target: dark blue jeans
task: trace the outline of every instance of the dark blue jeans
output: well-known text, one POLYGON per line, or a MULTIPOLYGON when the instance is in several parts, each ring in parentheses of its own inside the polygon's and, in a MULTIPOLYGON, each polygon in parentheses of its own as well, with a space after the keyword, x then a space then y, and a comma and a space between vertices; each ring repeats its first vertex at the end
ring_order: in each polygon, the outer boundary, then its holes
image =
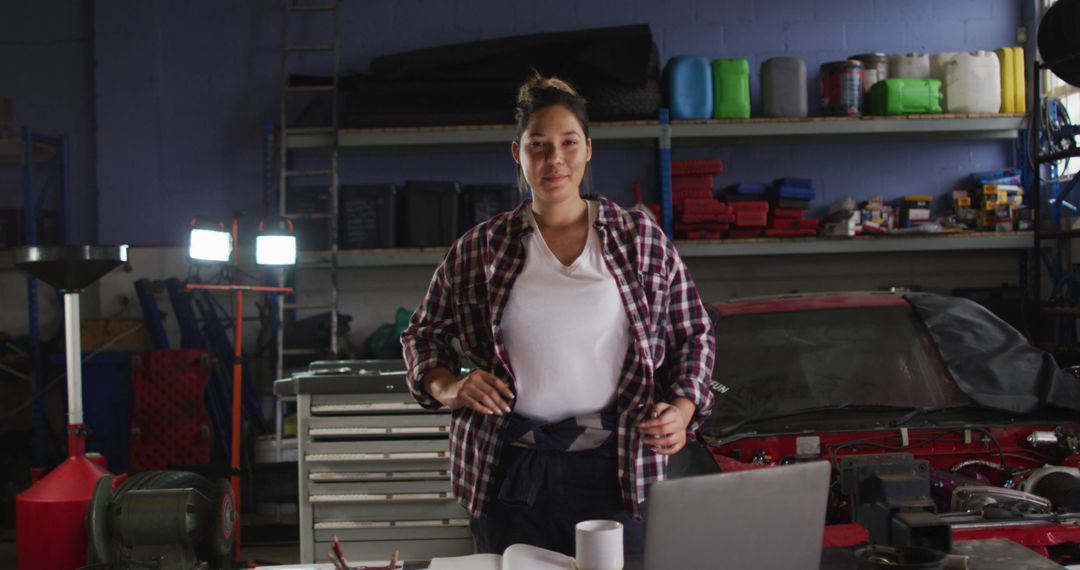
POLYGON ((624 525, 624 551, 627 556, 643 553, 645 530, 643 520, 635 520, 624 510, 617 473, 617 457, 610 456, 613 445, 603 449, 575 452, 533 450, 506 445, 501 456, 489 510, 484 518, 473 519, 470 524, 477 551, 483 553, 499 553, 512 544, 525 543, 573 556, 575 547, 575 525, 583 520, 600 519, 616 520, 624 525), (523 452, 548 454, 535 464, 544 466, 527 474, 539 487, 531 506, 518 502, 500 500, 500 491, 505 482, 507 469, 523 452))

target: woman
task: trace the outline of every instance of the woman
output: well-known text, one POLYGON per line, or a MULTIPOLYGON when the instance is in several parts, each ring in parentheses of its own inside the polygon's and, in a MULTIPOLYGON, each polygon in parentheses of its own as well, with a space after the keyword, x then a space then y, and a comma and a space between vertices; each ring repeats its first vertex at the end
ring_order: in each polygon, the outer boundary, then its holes
POLYGON ((453 409, 450 438, 453 491, 471 515, 473 534, 480 552, 498 552, 519 541, 573 555, 575 523, 602 517, 623 522, 625 551, 635 554, 643 549, 642 507, 649 486, 664 477, 668 457, 681 449, 711 411, 712 397, 707 385, 713 368, 714 341, 709 320, 685 266, 662 231, 640 211, 623 209, 602 197, 583 198, 579 191, 593 153, 584 99, 562 80, 534 77, 520 87, 516 111, 517 135, 511 146, 520 184, 531 190, 532 201, 477 225, 454 243, 436 271, 427 294, 402 336, 411 392, 423 407, 453 409), (460 378, 454 339, 476 368, 460 378))

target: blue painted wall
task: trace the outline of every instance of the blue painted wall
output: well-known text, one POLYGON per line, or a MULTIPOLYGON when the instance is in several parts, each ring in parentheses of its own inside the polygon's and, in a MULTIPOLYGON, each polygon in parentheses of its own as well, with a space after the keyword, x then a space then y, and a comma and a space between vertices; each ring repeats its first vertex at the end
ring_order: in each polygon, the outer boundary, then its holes
MULTIPOLYGON (((70 184, 72 215, 72 239, 85 242, 94 240, 96 233, 96 191, 94 170, 93 103, 93 28, 89 3, 73 0, 22 1, 0 2, 0 96, 12 97, 17 137, 19 125, 28 125, 38 132, 53 135, 67 135, 70 147, 70 184)), ((23 199, 21 170, 15 165, 2 165, 0 169, 0 208, 22 207, 23 199)), ((51 171, 38 168, 35 173, 41 183, 51 171)), ((50 198, 42 206, 53 209, 57 204, 50 198)))
MULTIPOLYGON (((280 75, 281 12, 279 2, 120 0, 94 3, 95 86, 99 240, 149 244, 183 244, 187 220, 198 213, 225 216, 243 208, 256 220, 262 203, 261 138, 263 122, 277 118, 280 75)), ((867 51, 946 51, 988 49, 1015 44, 1015 29, 1021 22, 1021 2, 1014 0, 757 0, 752 2, 592 0, 585 2, 478 0, 344 0, 342 70, 364 70, 375 55, 500 36, 649 22, 663 59, 682 54, 748 58, 753 71, 768 57, 794 54, 807 60, 811 100, 817 98, 816 71, 820 63, 867 51)), ((910 192, 944 194, 970 171, 1011 165, 1012 144, 999 141, 728 146, 676 148, 675 158, 720 156, 728 167, 720 183, 793 175, 813 177, 820 191, 819 210, 842 195, 891 197, 910 192)), ((453 150, 426 155, 381 153, 351 157, 344 168, 343 182, 400 182, 408 178, 455 179, 464 182, 512 182, 514 170, 506 149, 477 151, 453 150)), ((655 157, 649 149, 600 148, 594 159, 595 188, 620 201, 629 203, 631 182, 642 179, 647 198, 656 199, 655 157)), ((38 71, 52 64, 44 55, 21 50, 32 66, 26 89, 36 92, 62 84, 61 77, 91 73, 76 55, 63 53, 62 61, 73 71, 38 71)), ((57 128, 75 131, 89 124, 86 89, 53 94, 61 101, 57 128)), ((72 27, 62 22, 44 22, 36 6, 18 17, 61 29, 72 27)), ((0 60, 8 68, 15 48, 7 45, 0 60)), ((756 71, 751 85, 755 110, 759 107, 756 71)))

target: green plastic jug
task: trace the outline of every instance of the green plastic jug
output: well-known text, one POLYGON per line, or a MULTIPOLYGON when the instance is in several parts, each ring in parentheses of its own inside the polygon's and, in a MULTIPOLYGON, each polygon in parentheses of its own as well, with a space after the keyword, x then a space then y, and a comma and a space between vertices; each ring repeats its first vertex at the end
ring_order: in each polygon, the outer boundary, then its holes
POLYGON ((714 103, 712 117, 717 119, 750 118, 749 68, 747 59, 718 59, 711 62, 712 70, 714 103))
POLYGON ((941 99, 941 81, 933 79, 915 79, 893 78, 875 83, 871 88, 872 114, 877 115, 932 114, 942 114, 941 99))

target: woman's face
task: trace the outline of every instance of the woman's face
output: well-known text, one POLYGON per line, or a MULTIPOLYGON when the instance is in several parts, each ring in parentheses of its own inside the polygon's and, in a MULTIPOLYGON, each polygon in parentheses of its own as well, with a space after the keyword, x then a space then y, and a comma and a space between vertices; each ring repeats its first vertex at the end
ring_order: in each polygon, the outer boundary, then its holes
POLYGON ((520 140, 512 143, 513 158, 521 167, 527 182, 532 191, 534 202, 557 203, 569 198, 578 196, 579 188, 585 172, 586 165, 591 158, 591 140, 585 136, 581 124, 570 110, 561 105, 552 105, 538 110, 533 113, 520 140))

